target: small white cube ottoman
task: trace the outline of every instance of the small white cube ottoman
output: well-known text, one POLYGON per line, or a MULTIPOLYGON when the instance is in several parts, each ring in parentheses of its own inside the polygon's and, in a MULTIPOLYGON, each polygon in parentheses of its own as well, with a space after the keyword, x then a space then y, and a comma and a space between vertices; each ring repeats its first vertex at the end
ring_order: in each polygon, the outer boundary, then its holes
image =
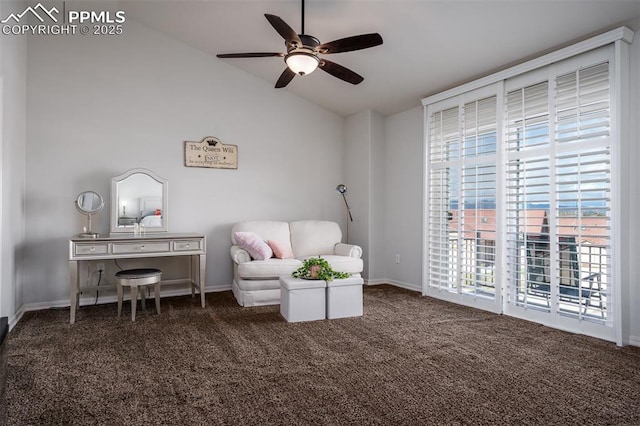
POLYGON ((327 283, 326 294, 327 292, 327 318, 330 319, 360 316, 363 316, 363 279, 359 277, 351 277, 344 279, 336 279, 327 283))
POLYGON ((326 282, 322 280, 309 280, 294 278, 290 276, 281 276, 280 281, 281 296, 280 309, 281 315, 289 322, 312 321, 326 318, 326 282))

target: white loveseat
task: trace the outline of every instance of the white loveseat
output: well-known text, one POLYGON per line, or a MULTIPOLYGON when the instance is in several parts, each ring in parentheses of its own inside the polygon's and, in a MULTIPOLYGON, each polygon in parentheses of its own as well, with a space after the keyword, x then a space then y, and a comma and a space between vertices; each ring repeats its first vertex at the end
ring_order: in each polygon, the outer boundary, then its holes
POLYGON ((234 269, 234 276, 232 289, 235 297, 241 306, 275 305, 280 303, 280 288, 279 277, 290 274, 301 266, 303 259, 320 256, 327 260, 334 270, 340 272, 347 272, 359 278, 363 269, 362 250, 360 246, 341 243, 342 234, 339 226, 336 222, 316 220, 303 220, 289 223, 277 221, 251 221, 238 223, 233 226, 231 234, 232 244, 230 251, 234 269), (258 235, 262 240, 289 241, 295 258, 287 259, 272 258, 264 260, 253 260, 247 251, 238 246, 234 236, 235 232, 252 232, 258 235))

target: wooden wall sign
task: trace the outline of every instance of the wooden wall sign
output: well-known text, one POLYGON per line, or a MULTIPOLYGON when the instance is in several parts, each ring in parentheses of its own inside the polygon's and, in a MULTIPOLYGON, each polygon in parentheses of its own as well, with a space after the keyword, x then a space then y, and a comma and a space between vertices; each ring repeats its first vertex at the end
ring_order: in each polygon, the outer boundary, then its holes
POLYGON ((238 150, 236 145, 225 145, 217 137, 206 137, 200 142, 185 141, 185 167, 192 167, 217 168, 226 169, 237 169, 238 155, 238 150))

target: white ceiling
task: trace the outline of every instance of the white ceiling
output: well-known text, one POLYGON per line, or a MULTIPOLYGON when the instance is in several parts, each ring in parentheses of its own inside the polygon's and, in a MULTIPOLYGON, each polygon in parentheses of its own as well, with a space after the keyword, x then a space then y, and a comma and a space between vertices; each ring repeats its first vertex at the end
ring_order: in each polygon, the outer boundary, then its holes
MULTIPOLYGON (((625 24, 636 30, 640 13, 640 0, 559 1, 505 0, 498 1, 420 0, 306 0, 305 5, 305 32, 325 42, 357 34, 379 32, 385 44, 369 49, 330 55, 326 57, 364 76, 364 82, 355 86, 344 82, 320 70, 303 77, 296 76, 286 88, 272 90, 287 90, 341 115, 348 115, 370 109, 389 115, 420 105, 420 100, 426 96, 494 72, 551 50, 625 24)), ((196 0, 150 1, 123 0, 120 4, 127 16, 211 54, 246 52, 285 52, 284 41, 264 17, 265 12, 279 16, 295 30, 301 31, 301 1, 196 0)), ((282 57, 243 59, 216 59, 261 78, 273 86, 285 67, 282 57)))

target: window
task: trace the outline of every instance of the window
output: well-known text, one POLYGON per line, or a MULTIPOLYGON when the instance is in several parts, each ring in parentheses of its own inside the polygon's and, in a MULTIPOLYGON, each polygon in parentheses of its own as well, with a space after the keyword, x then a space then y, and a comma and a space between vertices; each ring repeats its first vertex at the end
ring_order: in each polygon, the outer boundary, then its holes
POLYGON ((561 60, 553 53, 524 72, 507 71, 494 78, 494 83, 469 83, 473 90, 458 90, 455 94, 435 96, 422 102, 426 105, 425 268, 423 290, 425 294, 525 318, 570 330, 619 341, 619 314, 612 303, 616 293, 613 254, 616 244, 613 188, 617 182, 611 169, 617 142, 612 136, 614 109, 616 52, 612 43, 596 49, 585 42, 561 60))

